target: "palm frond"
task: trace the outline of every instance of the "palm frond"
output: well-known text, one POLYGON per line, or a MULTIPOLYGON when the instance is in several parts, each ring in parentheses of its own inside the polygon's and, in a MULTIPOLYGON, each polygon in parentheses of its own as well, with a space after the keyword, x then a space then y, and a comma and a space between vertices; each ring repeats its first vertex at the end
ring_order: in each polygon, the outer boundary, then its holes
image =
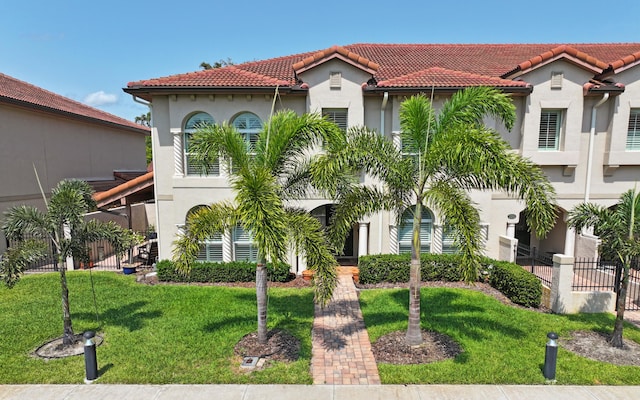
POLYGON ((318 304, 326 305, 331 298, 334 290, 337 284, 337 274, 336 267, 337 263, 329 248, 323 229, 319 221, 304 210, 296 209, 286 209, 288 236, 290 240, 296 248, 296 253, 300 252, 305 256, 308 268, 315 272, 314 277, 314 286, 315 300, 318 304))
POLYGON ((241 134, 232 126, 225 122, 220 125, 206 125, 198 129, 191 137, 189 141, 189 152, 192 156, 195 164, 201 166, 202 171, 205 175, 218 159, 227 163, 226 170, 239 169, 247 167, 250 157, 248 147, 241 134))
POLYGON ((50 224, 46 214, 34 207, 25 205, 20 205, 9 208, 4 214, 5 218, 3 222, 2 228, 7 238, 15 240, 20 240, 25 236, 45 237, 53 228, 50 224))
POLYGON ((12 288, 19 280, 25 269, 32 263, 46 257, 48 248, 44 242, 40 240, 29 239, 21 242, 18 245, 8 248, 0 258, 0 278, 8 288, 12 288))
POLYGON ((457 125, 476 126, 480 126, 484 117, 491 116, 501 121, 509 131, 515 122, 515 106, 509 97, 505 95, 497 89, 488 87, 471 87, 457 92, 443 105, 443 107, 438 115, 436 131, 441 132, 457 125))
POLYGON ((424 154, 429 144, 433 139, 433 134, 436 127, 436 119, 434 110, 430 101, 424 94, 417 94, 402 102, 400 109, 400 125, 402 130, 401 135, 403 146, 407 152, 412 153, 424 154))

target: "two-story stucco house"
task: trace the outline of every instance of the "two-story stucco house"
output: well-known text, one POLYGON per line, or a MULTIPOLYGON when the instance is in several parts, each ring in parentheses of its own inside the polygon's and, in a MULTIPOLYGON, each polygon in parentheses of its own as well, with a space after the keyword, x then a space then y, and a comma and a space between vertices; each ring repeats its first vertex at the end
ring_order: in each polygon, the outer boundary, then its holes
MULTIPOLYGON (((15 205, 26 204, 37 207, 45 207, 36 176, 34 167, 46 196, 61 179, 74 178, 107 183, 107 188, 118 182, 114 177, 114 170, 131 177, 144 173, 146 169, 145 148, 145 137, 149 135, 149 129, 135 123, 75 101, 6 75, 0 73, 0 221, 4 211, 15 205)), ((7 243, 0 228, 0 254, 6 249, 7 243)))
MULTIPOLYGON (((125 92, 150 103, 153 116, 152 132, 155 169, 157 212, 161 258, 171 258, 172 242, 193 207, 233 197, 223 170, 215 168, 206 176, 200 176, 189 155, 189 136, 199 122, 220 123, 227 120, 249 139, 269 117, 274 102, 276 110, 288 108, 300 113, 317 112, 326 115, 344 128, 361 125, 374 129, 400 146, 399 106, 406 97, 420 92, 433 93, 435 105, 439 107, 453 92, 472 86, 493 86, 511 95, 517 108, 517 121, 511 133, 489 120, 517 152, 531 159, 542 167, 556 188, 559 209, 556 226, 545 239, 531 237, 522 217, 523 203, 500 193, 472 193, 480 209, 486 241, 486 255, 511 259, 516 238, 545 252, 573 254, 583 236, 567 228, 565 221, 568 210, 586 199, 610 207, 626 189, 632 188, 640 178, 640 43, 618 44, 357 44, 207 70, 129 83, 125 92)), ((396 225, 396 217, 383 212, 356 223, 345 247, 345 257, 354 259, 360 255, 406 251, 410 243, 409 225, 396 225)), ((203 259, 226 260, 252 257, 249 235, 240 228, 207 242, 201 255, 203 259)), ((439 214, 430 211, 423 219, 423 245, 433 252, 445 252, 452 249, 439 214)), ((326 224, 331 212, 331 200, 310 198, 299 204, 326 224)), ((291 262, 298 271, 302 268, 299 260, 292 258, 291 262)))

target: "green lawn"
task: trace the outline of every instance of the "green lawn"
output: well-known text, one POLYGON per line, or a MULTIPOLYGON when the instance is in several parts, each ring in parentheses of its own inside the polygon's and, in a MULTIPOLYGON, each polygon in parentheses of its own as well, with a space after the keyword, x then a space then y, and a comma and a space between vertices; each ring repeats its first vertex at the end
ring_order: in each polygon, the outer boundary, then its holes
MULTIPOLYGON (((307 384, 312 382, 309 370, 311 351, 310 335, 313 319, 313 292, 309 289, 269 289, 269 328, 284 328, 301 339, 301 358, 290 364, 280 363, 273 368, 248 374, 237 369, 233 361, 233 346, 246 334, 256 330, 256 307, 255 290, 206 286, 166 285, 148 286, 135 283, 134 277, 105 272, 93 272, 99 318, 97 323, 89 272, 68 273, 71 309, 74 329, 78 334, 88 330, 97 330, 104 336, 104 343, 96 349, 101 383, 270 383, 307 384)), ((83 355, 46 361, 29 356, 37 347, 62 334, 59 274, 28 275, 12 289, 0 288, 0 383, 82 383, 84 378, 84 360, 83 355)))
MULTIPOLYGON (((548 332, 553 331, 566 338, 574 330, 598 330, 608 332, 613 328, 614 316, 610 314, 589 314, 565 316, 539 313, 507 306, 494 299, 476 291, 460 289, 434 288, 423 288, 421 305, 423 328, 447 334, 461 345, 464 350, 456 359, 425 365, 402 365, 378 364, 382 382, 388 384, 429 384, 433 383, 462 384, 544 384, 542 369, 548 332)), ((583 384, 640 385, 640 367, 616 366, 583 358, 560 348, 558 355, 557 373, 556 377, 559 384, 583 384)), ((408 290, 365 290, 360 292, 360 302, 366 325, 372 342, 382 335, 397 330, 405 330, 407 325, 408 290)), ((640 330, 630 325, 625 326, 625 336, 640 343, 640 330)))
MULTIPOLYGON (((302 341, 301 358, 292 364, 280 363, 264 371, 248 373, 238 370, 232 348, 244 335, 256 329, 255 290, 207 286, 167 285, 148 286, 135 283, 134 277, 105 272, 94 272, 98 317, 97 323, 88 271, 69 273, 72 315, 75 331, 99 330, 105 341, 97 350, 100 383, 261 383, 310 384, 311 335, 313 309, 311 289, 269 289, 269 327, 286 329, 302 341)), ((459 289, 423 288, 423 327, 448 334, 463 347, 464 352, 454 360, 419 366, 378 365, 383 383, 465 383, 541 384, 545 382, 541 372, 547 332, 554 331, 564 338, 573 330, 611 330, 614 316, 607 314, 566 316, 543 314, 509 307, 478 292, 459 289)), ((62 328, 58 274, 26 276, 14 289, 0 288, 0 383, 81 383, 84 378, 84 360, 82 356, 45 361, 29 355, 41 344, 61 335, 62 328)), ((640 384, 640 367, 619 367, 578 357, 560 348, 557 377, 558 384, 640 384)), ((387 332, 406 329, 408 290, 362 290, 359 297, 372 341, 387 332)), ((640 330, 628 325, 624 335, 640 343, 640 330)))

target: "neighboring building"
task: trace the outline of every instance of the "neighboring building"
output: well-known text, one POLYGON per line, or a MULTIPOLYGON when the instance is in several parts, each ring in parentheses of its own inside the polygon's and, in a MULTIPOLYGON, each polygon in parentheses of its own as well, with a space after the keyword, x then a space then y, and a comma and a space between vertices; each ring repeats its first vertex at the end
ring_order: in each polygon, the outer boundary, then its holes
MULTIPOLYGON (((454 92, 470 86, 492 86, 512 95, 517 111, 517 120, 511 133, 491 120, 486 122, 500 131, 515 151, 541 165, 556 189, 559 213, 556 225, 545 240, 530 237, 522 215, 524 204, 501 193, 473 193, 473 199, 479 206, 486 239, 486 254, 493 257, 513 258, 515 238, 544 252, 573 254, 582 237, 566 227, 566 212, 586 199, 607 206, 613 205, 623 191, 633 187, 640 178, 640 43, 621 44, 486 44, 470 45, 442 44, 358 44, 178 75, 129 83, 124 92, 152 103, 155 183, 161 258, 170 258, 173 240, 193 207, 233 197, 223 170, 215 167, 208 176, 200 176, 191 161, 188 147, 189 135, 199 122, 220 123, 227 120, 249 139, 269 117, 273 103, 277 109, 289 108, 299 113, 321 112, 343 127, 365 125, 380 132, 400 146, 399 107, 404 98, 415 93, 432 93, 437 108, 454 92)), ((364 254, 405 252, 409 247, 409 226, 396 226, 396 219, 388 213, 381 213, 356 223, 346 245, 345 256, 353 258, 364 254)), ((237 228, 233 233, 210 239, 201 255, 202 259, 223 260, 253 257, 248 234, 237 228)), ((453 251, 441 216, 432 211, 423 218, 423 249, 434 252, 453 251)), ((300 204, 326 224, 331 212, 331 200, 311 197, 300 204)), ((302 268, 292 257, 292 265, 302 268)))
MULTIPOLYGON (((24 204, 40 207, 44 204, 34 170, 36 169, 45 194, 49 195, 52 188, 65 178, 76 178, 98 183, 103 190, 146 172, 145 149, 145 137, 150 133, 148 128, 85 105, 0 73, 0 172, 0 215, 13 205, 24 204)), ((7 244, 2 231, 0 229, 0 254, 5 249, 7 244)))

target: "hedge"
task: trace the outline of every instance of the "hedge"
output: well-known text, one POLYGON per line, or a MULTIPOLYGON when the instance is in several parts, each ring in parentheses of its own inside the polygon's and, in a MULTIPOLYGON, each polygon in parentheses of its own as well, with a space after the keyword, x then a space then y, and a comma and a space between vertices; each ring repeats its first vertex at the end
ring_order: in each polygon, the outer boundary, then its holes
MULTIPOLYGON (((542 296, 542 285, 537 277, 516 264, 483 257, 481 261, 482 276, 490 285, 500 291, 514 303, 529 307, 539 307, 542 296)), ((402 254, 398 255, 387 254, 363 256, 359 258, 359 283, 364 284, 374 284, 384 282, 395 283, 409 281, 410 259, 410 254, 402 254)), ((447 281, 454 282, 463 280, 462 269, 460 265, 461 256, 448 254, 435 254, 427 253, 421 255, 421 275, 422 281, 447 281)))
MULTIPOLYGON (((203 283, 222 282, 248 282, 255 281, 256 267, 256 263, 235 261, 223 263, 207 262, 199 262, 194 264, 189 274, 185 275, 176 270, 173 262, 169 260, 162 260, 157 265, 157 276, 160 281, 169 282, 199 282, 203 283)), ((267 263, 268 280, 274 282, 284 282, 290 279, 290 266, 285 263, 279 263, 275 264, 267 263)))

